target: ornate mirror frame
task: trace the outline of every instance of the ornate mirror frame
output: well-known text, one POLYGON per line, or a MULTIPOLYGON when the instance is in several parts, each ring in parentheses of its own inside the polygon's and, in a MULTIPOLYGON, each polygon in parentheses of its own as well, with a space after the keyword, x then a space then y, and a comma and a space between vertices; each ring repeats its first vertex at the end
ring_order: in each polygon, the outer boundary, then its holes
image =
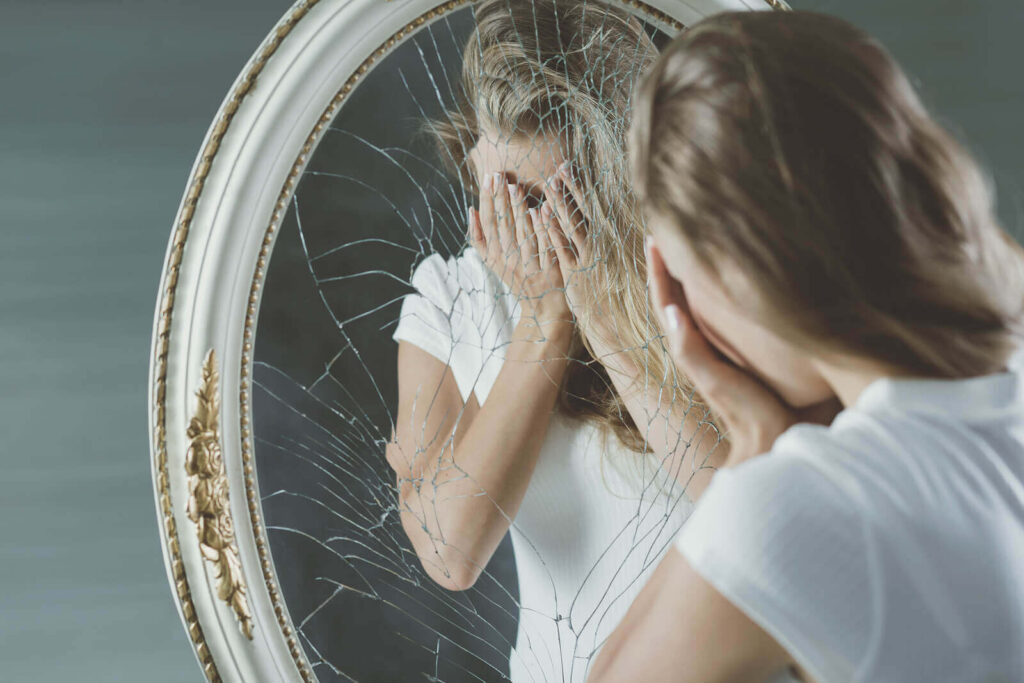
MULTIPOLYGON (((308 159, 348 94, 385 54, 420 27, 468 4, 473 0, 301 0, 276 25, 236 79, 208 131, 190 175, 168 245, 155 316, 149 383, 149 420, 153 479, 165 564, 178 609, 204 673, 210 681, 316 681, 280 593, 262 516, 253 455, 250 383, 255 329, 265 273, 278 228, 308 159)), ((727 9, 787 9, 782 0, 607 0, 620 2, 674 33, 710 13, 727 9)))

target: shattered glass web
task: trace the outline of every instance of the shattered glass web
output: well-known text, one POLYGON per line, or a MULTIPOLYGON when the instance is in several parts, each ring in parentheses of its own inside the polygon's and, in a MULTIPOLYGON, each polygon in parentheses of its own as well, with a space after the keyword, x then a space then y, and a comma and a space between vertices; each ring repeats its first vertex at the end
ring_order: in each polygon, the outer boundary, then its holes
MULTIPOLYGON (((447 258, 467 250, 465 208, 478 203, 475 194, 445 170, 430 139, 415 133, 425 119, 437 119, 452 109, 460 85, 461 51, 475 24, 470 8, 462 8, 420 29, 378 64, 351 93, 319 145, 297 189, 272 254, 258 319, 253 396, 256 463, 264 517, 282 595, 319 681, 508 681, 510 656, 530 657, 530 647, 573 647, 572 643, 516 643, 519 596, 511 539, 507 534, 473 588, 452 593, 436 584, 426 574, 401 525, 395 477, 384 456, 397 411, 396 343, 391 339, 415 266, 432 253, 447 258)), ((669 492, 668 500, 650 494, 651 468, 639 467, 637 520, 660 514, 665 520, 656 540, 641 539, 654 563, 678 532, 665 510, 680 505, 681 487, 669 492)), ((574 671, 546 671, 535 680, 579 680, 597 650, 575 653, 574 671)), ((644 15, 637 17, 661 43, 665 36, 644 15)), ((559 602, 572 603, 573 595, 559 596, 559 602)))

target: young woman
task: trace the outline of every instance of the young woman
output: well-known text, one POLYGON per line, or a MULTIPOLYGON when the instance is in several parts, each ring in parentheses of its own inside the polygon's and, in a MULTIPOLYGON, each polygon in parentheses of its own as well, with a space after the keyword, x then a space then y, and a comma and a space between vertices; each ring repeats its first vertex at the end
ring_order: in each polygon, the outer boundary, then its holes
POLYGON ((466 100, 442 122, 431 122, 449 164, 479 199, 467 217, 469 248, 451 260, 433 254, 417 264, 394 337, 398 342, 398 405, 394 435, 386 456, 396 475, 402 524, 429 577, 448 590, 472 587, 506 533, 511 533, 519 584, 519 628, 510 664, 511 680, 581 680, 591 656, 625 612, 692 508, 689 500, 710 478, 706 464, 726 454, 701 405, 691 405, 692 388, 679 383, 663 388, 670 360, 644 348, 658 334, 648 308, 638 208, 629 187, 625 145, 630 95, 640 72, 657 58, 656 48, 636 18, 593 0, 517 2, 485 0, 474 5, 477 28, 466 46, 462 82, 466 100), (562 234, 573 211, 590 217, 586 233, 562 234), (571 253, 560 240, 565 259, 557 259, 553 241, 565 239, 586 248, 571 253))
POLYGON ((687 30, 643 79, 630 136, 636 187, 649 219, 651 293, 679 368, 690 377, 732 434, 731 451, 674 544, 594 664, 590 681, 755 681, 795 670, 804 681, 1024 681, 1024 288, 1023 250, 997 225, 987 182, 967 153, 928 115, 899 67, 878 43, 843 21, 824 15, 796 12, 720 14, 687 30), (793 410, 834 392, 844 408, 829 426, 801 424, 793 410))

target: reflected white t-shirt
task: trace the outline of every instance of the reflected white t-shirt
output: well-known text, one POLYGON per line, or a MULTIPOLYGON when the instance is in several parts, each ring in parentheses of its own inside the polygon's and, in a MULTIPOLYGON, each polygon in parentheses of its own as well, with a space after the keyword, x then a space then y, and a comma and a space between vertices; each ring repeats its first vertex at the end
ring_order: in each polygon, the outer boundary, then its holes
MULTIPOLYGON (((513 542, 519 590, 519 625, 509 664, 512 683, 532 681, 583 682, 599 646, 609 636, 672 543, 694 505, 649 457, 634 478, 629 470, 616 469, 613 464, 640 463, 638 454, 624 448, 613 436, 604 442, 595 424, 572 419, 553 413, 531 480, 509 532, 513 542), (637 479, 657 484, 641 487, 637 479), (659 487, 670 495, 657 495, 659 487)), ((448 260, 435 253, 427 256, 416 267, 410 280, 417 292, 406 295, 393 339, 411 342, 449 365, 464 401, 473 394, 483 406, 504 363, 506 349, 521 312, 516 298, 471 248, 448 260)))
POLYGON ((781 435, 768 453, 716 474, 675 543, 694 569, 771 635, 818 681, 913 682, 1024 681, 1024 380, 1024 357, 1019 351, 1008 364, 1009 372, 959 380, 881 378, 866 387, 853 405, 842 411, 829 427, 799 423, 781 435))

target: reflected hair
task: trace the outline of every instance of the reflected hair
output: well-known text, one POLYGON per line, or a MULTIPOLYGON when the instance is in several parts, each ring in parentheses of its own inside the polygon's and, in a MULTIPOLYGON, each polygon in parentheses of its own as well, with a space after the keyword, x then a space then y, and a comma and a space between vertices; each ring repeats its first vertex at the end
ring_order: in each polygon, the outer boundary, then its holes
POLYGON ((831 351, 837 359, 873 361, 899 375, 960 378, 997 372, 1023 339, 1024 251, 996 222, 991 182, 964 148, 929 115, 900 67, 880 44, 842 19, 811 12, 741 12, 720 14, 698 23, 674 41, 640 83, 629 138, 635 187, 648 219, 681 236, 722 285, 722 290, 764 326, 812 354, 831 351), (743 273, 758 293, 751 300, 731 291, 720 264, 743 273))
MULTIPOLYGON (((477 193, 476 180, 466 163, 469 150, 476 144, 482 125, 510 140, 532 140, 542 135, 558 139, 584 197, 580 208, 588 220, 594 267, 574 274, 584 278, 594 300, 585 304, 581 324, 586 330, 588 313, 598 308, 612 321, 623 353, 654 382, 661 383, 669 371, 667 353, 648 354, 648 342, 659 337, 648 304, 643 246, 642 214, 631 187, 628 161, 625 151, 631 101, 639 76, 658 56, 657 48, 638 19, 622 9, 590 0, 483 0, 474 6, 476 26, 465 47, 458 104, 444 119, 428 122, 427 129, 434 135, 450 171, 458 175, 467 191, 477 193)), ((602 365, 596 362, 585 336, 577 331, 570 355, 573 361, 563 380, 558 406, 561 413, 597 422, 635 452, 650 452, 641 429, 635 424, 602 365)))

